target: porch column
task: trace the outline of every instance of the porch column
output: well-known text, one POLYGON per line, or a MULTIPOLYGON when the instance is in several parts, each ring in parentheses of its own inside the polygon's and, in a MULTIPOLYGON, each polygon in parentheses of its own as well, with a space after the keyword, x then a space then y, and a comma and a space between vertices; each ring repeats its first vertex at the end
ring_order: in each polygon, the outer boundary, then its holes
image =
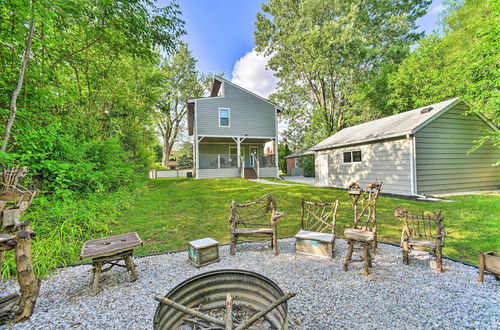
POLYGON ((196 177, 198 180, 199 176, 199 143, 203 138, 203 136, 199 138, 197 137, 196 136, 195 143, 195 156, 196 162, 195 160, 196 172, 196 177))
POLYGON ((237 137, 236 141, 237 145, 237 160, 238 168, 240 168, 240 137, 237 137))

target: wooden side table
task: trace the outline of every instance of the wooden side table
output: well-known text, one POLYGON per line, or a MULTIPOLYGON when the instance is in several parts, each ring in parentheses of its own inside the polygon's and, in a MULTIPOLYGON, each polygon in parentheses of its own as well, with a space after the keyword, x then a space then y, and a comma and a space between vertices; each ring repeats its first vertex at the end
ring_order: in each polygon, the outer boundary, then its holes
POLYGON ((219 242, 211 238, 204 238, 198 240, 192 241, 188 243, 188 260, 192 263, 197 267, 200 267, 220 260, 219 255, 219 242))
POLYGON ((91 295, 94 296, 98 293, 98 287, 101 274, 110 270, 115 266, 126 268, 130 273, 132 282, 136 281, 138 277, 136 266, 132 259, 134 249, 141 247, 143 243, 136 232, 122 235, 98 239, 85 242, 82 248, 80 256, 80 260, 91 258, 93 267, 92 269, 91 286, 91 295), (111 265, 109 267, 102 269, 107 264, 111 265), (119 261, 124 261, 124 264, 120 264, 119 261))

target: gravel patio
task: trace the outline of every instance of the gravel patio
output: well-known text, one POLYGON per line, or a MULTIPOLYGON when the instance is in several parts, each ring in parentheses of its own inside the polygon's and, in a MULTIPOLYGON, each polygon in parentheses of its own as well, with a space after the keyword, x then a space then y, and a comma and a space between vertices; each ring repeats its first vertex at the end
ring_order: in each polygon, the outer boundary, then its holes
MULTIPOLYGON (((15 325, 13 329, 57 329, 64 328, 87 329, 151 329, 157 304, 153 297, 165 295, 176 284, 194 275, 211 270, 227 268, 245 269, 263 274, 277 283, 285 292, 292 291, 299 293, 289 303, 290 329, 323 329, 346 328, 368 329, 379 328, 419 329, 428 328, 498 328, 500 324, 500 284, 491 276, 486 276, 484 285, 476 283, 478 269, 456 262, 444 259, 445 273, 437 274, 431 269, 432 257, 426 252, 413 252, 409 267, 401 263, 401 248, 379 243, 372 274, 368 276, 361 275, 362 262, 351 264, 348 272, 342 271, 342 261, 347 247, 343 240, 337 239, 335 259, 329 260, 294 253, 294 239, 279 239, 280 256, 273 256, 267 243, 246 243, 238 245, 236 256, 229 256, 229 246, 221 246, 221 261, 199 269, 192 266, 186 259, 186 251, 134 259, 140 272, 138 281, 130 284, 128 273, 119 268, 104 274, 100 284, 101 292, 95 297, 91 297, 88 283, 90 278, 90 265, 84 265, 62 269, 42 282, 41 293, 31 319, 24 323, 15 325)), ((0 292, 13 291, 13 283, 0 282, 0 292)))

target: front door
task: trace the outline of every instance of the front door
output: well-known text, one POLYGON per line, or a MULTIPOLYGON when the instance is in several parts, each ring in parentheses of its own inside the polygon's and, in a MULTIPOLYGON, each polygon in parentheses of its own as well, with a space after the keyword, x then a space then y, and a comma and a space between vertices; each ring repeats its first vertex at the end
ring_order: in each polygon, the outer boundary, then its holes
POLYGON ((317 178, 319 187, 320 186, 328 186, 328 175, 329 169, 328 158, 328 154, 319 154, 317 159, 318 161, 317 167, 318 169, 317 178))
POLYGON ((252 154, 253 154, 257 155, 258 151, 258 147, 254 146, 250 146, 252 147, 249 147, 249 154, 250 167, 254 167, 254 160, 252 156, 252 154))

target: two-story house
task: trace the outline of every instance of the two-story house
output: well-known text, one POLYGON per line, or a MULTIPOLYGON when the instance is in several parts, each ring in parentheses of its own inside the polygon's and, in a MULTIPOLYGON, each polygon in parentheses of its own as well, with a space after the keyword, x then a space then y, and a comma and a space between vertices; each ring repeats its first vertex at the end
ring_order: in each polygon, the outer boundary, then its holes
POLYGON ((265 99, 221 77, 215 76, 210 96, 206 97, 187 100, 188 106, 188 127, 189 135, 194 137, 194 156, 195 178, 208 178, 243 177, 247 178, 264 177, 278 177, 278 161, 277 157, 278 147, 278 114, 280 107, 265 99))

